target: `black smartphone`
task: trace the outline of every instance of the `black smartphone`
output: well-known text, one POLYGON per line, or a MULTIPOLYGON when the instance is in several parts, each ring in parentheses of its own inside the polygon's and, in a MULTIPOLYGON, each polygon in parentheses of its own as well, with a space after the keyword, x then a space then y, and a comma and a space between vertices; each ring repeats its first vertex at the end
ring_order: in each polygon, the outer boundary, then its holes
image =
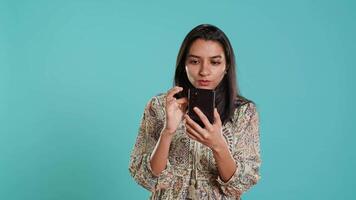
POLYGON ((187 90, 183 88, 183 90, 177 93, 172 97, 176 97, 174 98, 179 99, 183 97, 187 97, 188 95, 188 90, 187 90))
POLYGON ((198 107, 205 115, 208 119, 209 119, 210 123, 214 123, 214 118, 215 98, 215 92, 214 90, 204 89, 194 88, 190 88, 188 91, 188 116, 191 118, 203 128, 205 127, 204 123, 201 121, 199 117, 193 109, 194 107, 198 107))

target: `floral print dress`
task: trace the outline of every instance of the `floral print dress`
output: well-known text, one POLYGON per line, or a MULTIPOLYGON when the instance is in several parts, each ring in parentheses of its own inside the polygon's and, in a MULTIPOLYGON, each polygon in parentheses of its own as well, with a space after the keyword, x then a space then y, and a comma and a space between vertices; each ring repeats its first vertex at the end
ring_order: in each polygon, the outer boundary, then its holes
POLYGON ((144 110, 135 144, 130 157, 129 171, 134 180, 143 187, 151 191, 150 199, 197 199, 218 200, 222 199, 226 200, 235 199, 241 200, 241 195, 260 180, 259 168, 261 164, 259 134, 259 116, 255 104, 250 101, 241 101, 241 104, 235 109, 233 118, 223 125, 223 135, 228 143, 230 152, 236 162, 237 168, 232 177, 226 182, 222 181, 219 176, 218 170, 211 150, 204 145, 189 138, 185 132, 185 126, 183 121, 179 126, 172 140, 169 151, 169 157, 167 163, 166 169, 162 171, 158 177, 152 174, 150 163, 150 157, 162 131, 165 121, 165 100, 166 92, 152 97, 147 104, 144 110))

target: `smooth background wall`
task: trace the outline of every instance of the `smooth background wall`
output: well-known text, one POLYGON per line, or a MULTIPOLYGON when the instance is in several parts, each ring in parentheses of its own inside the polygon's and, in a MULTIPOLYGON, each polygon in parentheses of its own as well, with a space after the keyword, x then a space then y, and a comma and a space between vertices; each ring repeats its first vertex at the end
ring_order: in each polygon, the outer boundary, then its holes
POLYGON ((211 23, 221 28, 229 37, 235 50, 238 67, 238 79, 242 94, 256 102, 260 113, 261 150, 262 154, 261 181, 242 197, 247 200, 271 199, 278 200, 309 200, 355 199, 354 182, 356 177, 355 118, 355 67, 356 3, 350 0, 326 1, 317 0, 279 1, 138 1, 81 0, 59 1, 2 1, 0 5, 0 199, 9 200, 88 200, 147 199, 148 192, 136 184, 130 176, 128 170, 129 156, 135 141, 144 106, 152 96, 171 89, 176 56, 183 38, 192 28, 201 23, 211 23))

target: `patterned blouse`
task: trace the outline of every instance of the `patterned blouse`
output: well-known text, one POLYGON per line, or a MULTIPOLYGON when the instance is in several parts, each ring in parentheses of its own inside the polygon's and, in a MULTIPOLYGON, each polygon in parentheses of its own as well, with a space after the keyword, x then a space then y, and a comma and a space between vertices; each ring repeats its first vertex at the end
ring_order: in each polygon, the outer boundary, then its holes
POLYGON ((222 199, 227 200, 234 199, 241 200, 241 195, 259 181, 261 177, 259 173, 259 169, 261 164, 260 153, 259 130, 259 116, 255 104, 249 101, 242 104, 235 109, 233 118, 223 125, 223 134, 229 146, 229 149, 233 157, 236 162, 237 168, 232 177, 226 182, 222 181, 219 176, 218 170, 211 149, 189 138, 185 132, 185 124, 181 122, 172 140, 169 151, 169 156, 166 168, 162 171, 158 177, 152 174, 150 163, 150 157, 162 131, 165 121, 165 99, 166 93, 153 96, 147 104, 143 113, 142 118, 135 145, 132 151, 130 159, 129 170, 135 181, 143 187, 151 191, 150 199, 209 199, 213 200, 222 199))

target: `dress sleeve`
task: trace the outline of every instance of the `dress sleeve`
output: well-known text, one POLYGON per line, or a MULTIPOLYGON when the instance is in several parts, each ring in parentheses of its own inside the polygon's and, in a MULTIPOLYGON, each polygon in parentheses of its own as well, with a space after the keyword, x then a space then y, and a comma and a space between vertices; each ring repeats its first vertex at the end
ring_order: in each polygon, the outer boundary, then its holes
POLYGON ((235 127, 234 132, 236 139, 234 143, 233 157, 236 163, 237 168, 232 177, 226 182, 222 181, 219 175, 217 180, 221 189, 222 189, 223 193, 229 196, 239 196, 250 188, 257 183, 261 179, 259 171, 261 163, 260 154, 259 124, 259 115, 257 111, 256 107, 254 103, 251 102, 241 107, 241 114, 238 118, 234 125, 235 127))
POLYGON ((158 140, 161 131, 163 127, 163 121, 159 119, 159 115, 158 112, 162 109, 158 101, 157 97, 153 97, 147 104, 144 110, 135 144, 130 157, 129 171, 131 175, 137 183, 148 190, 154 192, 157 190, 167 187, 171 181, 172 177, 171 166, 168 160, 166 169, 161 172, 159 176, 155 176, 152 172, 150 164, 150 157, 153 150, 158 140))

